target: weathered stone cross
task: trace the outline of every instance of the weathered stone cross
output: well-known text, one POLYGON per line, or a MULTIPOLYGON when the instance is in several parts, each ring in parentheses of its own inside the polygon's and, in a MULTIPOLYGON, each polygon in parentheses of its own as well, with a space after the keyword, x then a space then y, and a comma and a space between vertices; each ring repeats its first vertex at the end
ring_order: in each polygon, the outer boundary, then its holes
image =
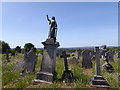
POLYGON ((66 51, 63 51, 63 55, 62 56, 64 59, 65 71, 68 71, 68 65, 67 58, 66 51))

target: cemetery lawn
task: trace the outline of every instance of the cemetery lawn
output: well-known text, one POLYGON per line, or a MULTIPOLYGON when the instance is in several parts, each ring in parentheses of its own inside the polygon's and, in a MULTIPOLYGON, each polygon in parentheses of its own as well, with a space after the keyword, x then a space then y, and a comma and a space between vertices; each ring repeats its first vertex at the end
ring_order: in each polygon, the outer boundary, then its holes
MULTIPOLYGON (((80 57, 80 63, 78 65, 74 65, 68 64, 69 70, 71 70, 72 71, 75 78, 76 78, 76 82, 70 83, 61 82, 58 80, 55 81, 54 84, 48 84, 42 83, 33 85, 31 81, 36 79, 36 73, 39 72, 41 64, 42 58, 42 56, 40 55, 38 55, 38 59, 35 70, 35 73, 31 75, 27 74, 26 76, 20 76, 21 72, 21 70, 15 70, 14 65, 15 67, 15 63, 19 61, 23 61, 24 56, 22 55, 24 54, 19 54, 15 56, 10 56, 10 62, 5 62, 5 56, 3 55, 1 55, 0 60, 0 64, 2 60, 2 88, 92 88, 94 87, 90 87, 90 81, 93 77, 95 73, 95 61, 93 61, 93 65, 92 69, 83 69, 82 66, 82 57, 80 57)), ((118 60, 117 55, 114 56, 115 62, 110 62, 110 64, 112 64, 115 70, 115 72, 110 74, 111 73, 104 72, 103 73, 101 69, 101 75, 107 80, 111 87, 112 88, 120 88, 118 85, 118 72, 119 74, 118 69, 118 60)), ((57 57, 56 60, 56 66, 57 78, 60 79, 65 69, 64 67, 64 63, 63 59, 61 59, 57 57)), ((105 62, 101 60, 100 62, 101 66, 105 62)), ((1 71, 1 67, 0 69, 1 71)))

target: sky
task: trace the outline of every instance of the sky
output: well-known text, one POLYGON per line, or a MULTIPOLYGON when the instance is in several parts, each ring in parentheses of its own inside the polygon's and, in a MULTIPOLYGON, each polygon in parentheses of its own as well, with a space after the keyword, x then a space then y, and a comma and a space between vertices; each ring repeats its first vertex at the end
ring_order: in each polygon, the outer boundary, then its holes
POLYGON ((9 44, 11 48, 16 48, 14 47, 19 46, 24 47, 25 43, 30 43, 34 44, 36 48, 41 48, 44 46, 40 43, 47 39, 49 30, 49 24, 46 18, 47 13, 48 14, 50 19, 53 16, 55 16, 58 25, 57 40, 60 44, 60 47, 76 47, 97 46, 105 45, 110 46, 117 46, 118 44, 118 3, 116 2, 6 2, 2 3, 2 37, 0 37, 0 40, 2 40, 8 43, 10 43, 9 44))

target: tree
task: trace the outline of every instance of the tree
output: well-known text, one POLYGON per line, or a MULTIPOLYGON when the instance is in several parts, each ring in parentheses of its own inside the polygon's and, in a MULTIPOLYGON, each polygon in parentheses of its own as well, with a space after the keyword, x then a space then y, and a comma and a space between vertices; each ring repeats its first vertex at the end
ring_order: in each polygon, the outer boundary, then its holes
POLYGON ((24 50, 28 52, 29 52, 31 48, 34 48, 35 49, 34 45, 31 43, 26 43, 24 46, 24 50))
POLYGON ((21 53, 21 49, 22 51, 21 46, 16 46, 15 50, 16 52, 21 53))
POLYGON ((14 56, 16 52, 15 49, 10 49, 11 56, 14 56))
POLYGON ((6 51, 7 49, 10 53, 10 48, 9 44, 3 41, 0 41, 0 50, 2 45, 2 53, 6 53, 6 51))

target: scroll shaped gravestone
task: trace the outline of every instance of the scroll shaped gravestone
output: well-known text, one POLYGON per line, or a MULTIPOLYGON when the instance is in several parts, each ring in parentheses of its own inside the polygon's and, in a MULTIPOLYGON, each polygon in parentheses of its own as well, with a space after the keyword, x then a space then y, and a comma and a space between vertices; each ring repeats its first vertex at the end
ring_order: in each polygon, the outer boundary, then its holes
POLYGON ((24 67, 23 65, 24 70, 22 71, 22 75, 24 75, 26 73, 34 73, 35 69, 35 66, 37 61, 37 57, 36 53, 33 48, 29 51, 29 52, 24 54, 24 67))
POLYGON ((109 60, 108 53, 107 51, 105 54, 105 62, 102 66, 102 70, 105 71, 110 72, 108 73, 113 73, 114 71, 114 69, 112 65, 110 64, 108 58, 109 60))
POLYGON ((82 57, 82 68, 89 69, 87 68, 92 68, 92 63, 90 51, 86 51, 88 50, 84 51, 83 50, 82 57))
POLYGON ((64 59, 65 70, 62 76, 62 80, 66 82, 71 82, 75 81, 75 79, 72 72, 69 70, 68 69, 68 65, 67 58, 66 51, 63 51, 63 55, 62 56, 64 59))
POLYGON ((111 86, 107 83, 107 82, 100 74, 100 56, 99 47, 94 48, 96 49, 95 60, 96 58, 96 76, 95 74, 93 78, 92 78, 90 83, 92 87, 107 87, 107 88, 111 86))

